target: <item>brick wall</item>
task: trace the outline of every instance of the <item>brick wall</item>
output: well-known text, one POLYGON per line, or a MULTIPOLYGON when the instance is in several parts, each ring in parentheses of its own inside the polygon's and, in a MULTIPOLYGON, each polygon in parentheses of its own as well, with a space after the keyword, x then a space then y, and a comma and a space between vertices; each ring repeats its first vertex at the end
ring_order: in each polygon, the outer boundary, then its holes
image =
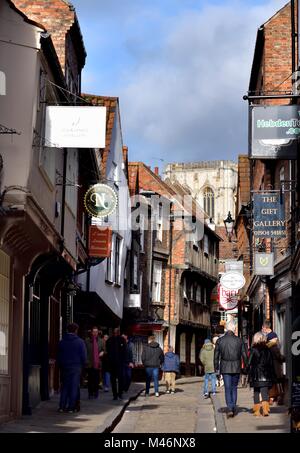
POLYGON ((75 13, 74 9, 67 1, 61 0, 13 0, 14 5, 31 19, 45 26, 48 32, 51 33, 52 40, 56 50, 63 72, 65 72, 66 54, 66 35, 74 23, 75 19, 75 13))
MULTIPOLYGON (((290 4, 287 4, 266 23, 264 27, 265 42, 264 51, 263 71, 264 83, 263 81, 265 91, 271 91, 275 90, 286 91, 291 91, 291 67, 292 63, 291 50, 292 46, 291 29, 291 9, 290 4)), ((286 101, 279 100, 265 102, 269 104, 280 104, 289 103, 289 100, 286 101)))

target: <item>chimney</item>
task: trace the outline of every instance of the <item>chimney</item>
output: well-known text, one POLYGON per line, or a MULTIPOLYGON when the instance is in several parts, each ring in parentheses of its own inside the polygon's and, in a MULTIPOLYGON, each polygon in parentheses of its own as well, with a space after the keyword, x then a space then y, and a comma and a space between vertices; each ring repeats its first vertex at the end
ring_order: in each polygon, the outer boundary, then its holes
POLYGON ((159 167, 155 167, 154 171, 155 175, 159 176, 159 167))

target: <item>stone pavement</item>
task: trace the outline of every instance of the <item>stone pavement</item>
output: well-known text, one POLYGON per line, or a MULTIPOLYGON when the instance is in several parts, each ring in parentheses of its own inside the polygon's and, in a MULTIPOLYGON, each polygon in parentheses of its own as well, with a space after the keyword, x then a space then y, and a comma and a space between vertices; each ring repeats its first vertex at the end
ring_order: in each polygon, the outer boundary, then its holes
POLYGON ((202 394, 202 379, 198 378, 185 378, 176 381, 176 394, 165 394, 165 385, 160 384, 160 398, 154 397, 154 390, 150 391, 150 397, 145 397, 143 393, 133 402, 126 409, 121 421, 112 433, 216 433, 214 412, 212 403, 210 399, 203 399, 202 394))
POLYGON ((124 394, 124 399, 121 401, 113 401, 111 392, 105 393, 101 391, 97 400, 88 400, 87 389, 81 390, 81 411, 75 414, 61 413, 57 413, 59 398, 57 394, 49 401, 42 402, 33 412, 33 416, 23 416, 16 420, 0 425, 0 433, 93 433, 110 432, 122 416, 123 411, 132 399, 136 398, 139 393, 144 389, 144 384, 133 383, 128 393, 124 394))
POLYGON ((253 399, 252 389, 239 387, 238 392, 238 415, 228 420, 225 413, 226 406, 225 401, 224 386, 218 392, 216 396, 211 398, 214 406, 218 434, 219 433, 290 433, 290 424, 287 407, 275 405, 271 407, 271 412, 269 417, 256 417, 252 415, 253 399))
POLYGON ((49 401, 43 402, 33 411, 33 416, 24 416, 16 420, 0 425, 0 433, 99 433, 103 432, 124 433, 249 433, 289 433, 289 417, 285 406, 272 406, 270 417, 254 417, 251 412, 252 404, 252 391, 248 388, 239 388, 238 398, 239 412, 237 417, 227 420, 225 413, 225 406, 224 387, 218 390, 217 396, 207 399, 203 399, 202 394, 203 378, 182 378, 176 381, 176 393, 173 395, 165 393, 165 385, 160 384, 160 397, 156 398, 152 387, 148 398, 144 396, 144 383, 133 383, 122 401, 113 401, 111 393, 100 392, 99 400, 88 400, 86 390, 82 390, 81 397, 81 412, 73 414, 58 413, 58 394, 49 401))

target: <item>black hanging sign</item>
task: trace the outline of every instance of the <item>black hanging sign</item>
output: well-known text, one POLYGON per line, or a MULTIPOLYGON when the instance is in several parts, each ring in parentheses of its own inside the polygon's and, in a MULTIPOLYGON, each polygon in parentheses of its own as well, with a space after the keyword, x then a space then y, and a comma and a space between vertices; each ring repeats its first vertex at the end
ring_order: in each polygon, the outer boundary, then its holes
POLYGON ((262 238, 279 238, 286 237, 286 224, 284 202, 283 197, 280 197, 280 193, 256 193, 253 197, 253 233, 255 237, 262 238))
POLYGON ((280 106, 249 106, 249 157, 257 159, 297 159, 297 150, 298 140, 300 136, 300 105, 282 105, 280 106))

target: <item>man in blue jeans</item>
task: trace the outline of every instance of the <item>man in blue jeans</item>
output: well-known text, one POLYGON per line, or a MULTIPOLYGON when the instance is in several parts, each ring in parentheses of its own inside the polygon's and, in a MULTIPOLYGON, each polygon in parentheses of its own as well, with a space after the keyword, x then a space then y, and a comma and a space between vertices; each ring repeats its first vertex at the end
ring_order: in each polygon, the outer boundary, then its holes
POLYGON ((210 339, 206 339, 200 353, 200 360, 204 368, 205 375, 204 379, 204 383, 203 394, 204 398, 209 398, 209 388, 208 390, 209 380, 211 383, 211 388, 213 397, 216 393, 216 375, 214 371, 214 346, 210 339))
POLYGON ((155 396, 159 398, 159 370, 164 361, 164 354, 158 343, 155 340, 155 336, 150 336, 148 340, 148 344, 144 346, 141 359, 146 371, 146 387, 145 396, 149 396, 150 386, 151 380, 153 376, 155 392, 155 396))
POLYGON ((230 320, 226 325, 226 334, 217 340, 214 355, 214 365, 216 374, 222 374, 224 380, 225 392, 225 396, 227 408, 227 418, 234 417, 237 413, 237 389, 241 371, 241 363, 242 357, 246 368, 248 362, 247 351, 244 342, 235 334, 237 327, 234 320, 230 320))

